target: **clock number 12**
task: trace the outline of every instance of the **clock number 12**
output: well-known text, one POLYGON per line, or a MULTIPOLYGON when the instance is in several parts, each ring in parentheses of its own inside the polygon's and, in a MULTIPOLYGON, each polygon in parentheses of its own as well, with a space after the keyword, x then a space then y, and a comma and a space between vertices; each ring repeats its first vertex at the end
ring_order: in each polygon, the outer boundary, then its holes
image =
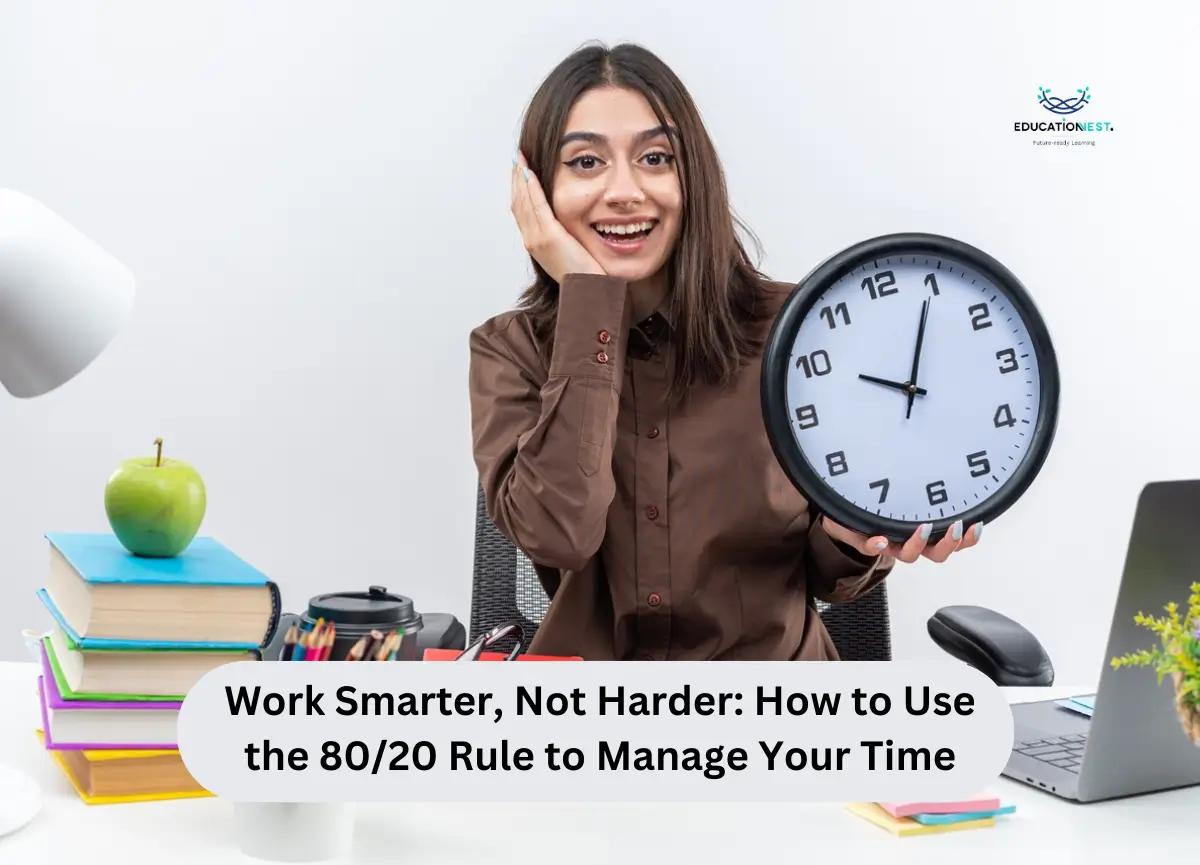
POLYGON ((868 291, 872 300, 898 293, 898 289, 895 285, 895 277, 891 271, 883 271, 872 277, 865 277, 862 282, 862 288, 868 291))

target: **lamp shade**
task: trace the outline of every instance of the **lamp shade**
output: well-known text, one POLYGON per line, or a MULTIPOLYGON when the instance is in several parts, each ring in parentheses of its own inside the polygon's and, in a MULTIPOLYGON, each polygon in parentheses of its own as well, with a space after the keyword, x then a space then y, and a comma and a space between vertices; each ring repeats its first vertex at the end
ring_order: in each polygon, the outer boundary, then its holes
POLYGON ((44 395, 71 380, 97 358, 130 318, 135 294, 135 278, 129 269, 76 228, 36 200, 12 190, 0 189, 0 384, 14 397, 27 398, 44 395))

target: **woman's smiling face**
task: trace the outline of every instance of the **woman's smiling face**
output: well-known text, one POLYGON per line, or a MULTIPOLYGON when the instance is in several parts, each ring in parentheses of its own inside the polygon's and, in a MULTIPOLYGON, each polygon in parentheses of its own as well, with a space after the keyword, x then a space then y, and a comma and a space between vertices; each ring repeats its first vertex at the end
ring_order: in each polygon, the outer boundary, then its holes
POLYGON ((579 241, 608 275, 634 282, 654 278, 668 262, 681 230, 682 196, 671 130, 662 126, 647 100, 639 92, 617 87, 606 87, 586 92, 571 109, 559 150, 550 203, 559 222, 579 241))

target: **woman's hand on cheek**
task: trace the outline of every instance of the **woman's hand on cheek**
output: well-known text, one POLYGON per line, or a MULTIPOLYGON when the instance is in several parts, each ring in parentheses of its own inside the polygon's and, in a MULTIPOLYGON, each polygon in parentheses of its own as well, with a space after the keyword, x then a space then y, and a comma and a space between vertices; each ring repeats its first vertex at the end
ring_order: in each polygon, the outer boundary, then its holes
POLYGON ((540 181, 529 169, 522 155, 518 155, 513 167, 511 209, 520 231, 525 248, 554 281, 561 284, 565 276, 572 273, 586 273, 604 275, 604 271, 578 240, 571 235, 556 218, 543 192, 540 181))
POLYGON ((961 521, 955 523, 942 539, 932 545, 928 544, 932 527, 928 524, 919 527, 903 544, 891 543, 881 536, 871 537, 852 531, 823 516, 822 527, 829 537, 846 545, 867 556, 889 555, 900 561, 911 563, 922 557, 938 563, 945 562, 953 553, 973 547, 978 543, 983 524, 977 524, 964 532, 961 521))

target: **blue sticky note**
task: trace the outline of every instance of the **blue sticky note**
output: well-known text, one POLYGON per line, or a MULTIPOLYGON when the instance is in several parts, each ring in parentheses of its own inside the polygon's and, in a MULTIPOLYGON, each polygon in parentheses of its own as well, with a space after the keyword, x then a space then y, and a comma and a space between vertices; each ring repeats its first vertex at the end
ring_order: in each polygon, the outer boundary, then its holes
POLYGON ((938 825, 958 823, 1010 814, 1015 811, 1015 805, 1008 805, 992 810, 978 811, 962 813, 938 814, 913 814, 911 819, 924 825, 938 825))
POLYGON ((1080 702, 1079 698, 1071 698, 1069 699, 1063 699, 1055 701, 1056 705, 1065 709, 1090 718, 1093 713, 1093 707, 1087 703, 1080 702))

